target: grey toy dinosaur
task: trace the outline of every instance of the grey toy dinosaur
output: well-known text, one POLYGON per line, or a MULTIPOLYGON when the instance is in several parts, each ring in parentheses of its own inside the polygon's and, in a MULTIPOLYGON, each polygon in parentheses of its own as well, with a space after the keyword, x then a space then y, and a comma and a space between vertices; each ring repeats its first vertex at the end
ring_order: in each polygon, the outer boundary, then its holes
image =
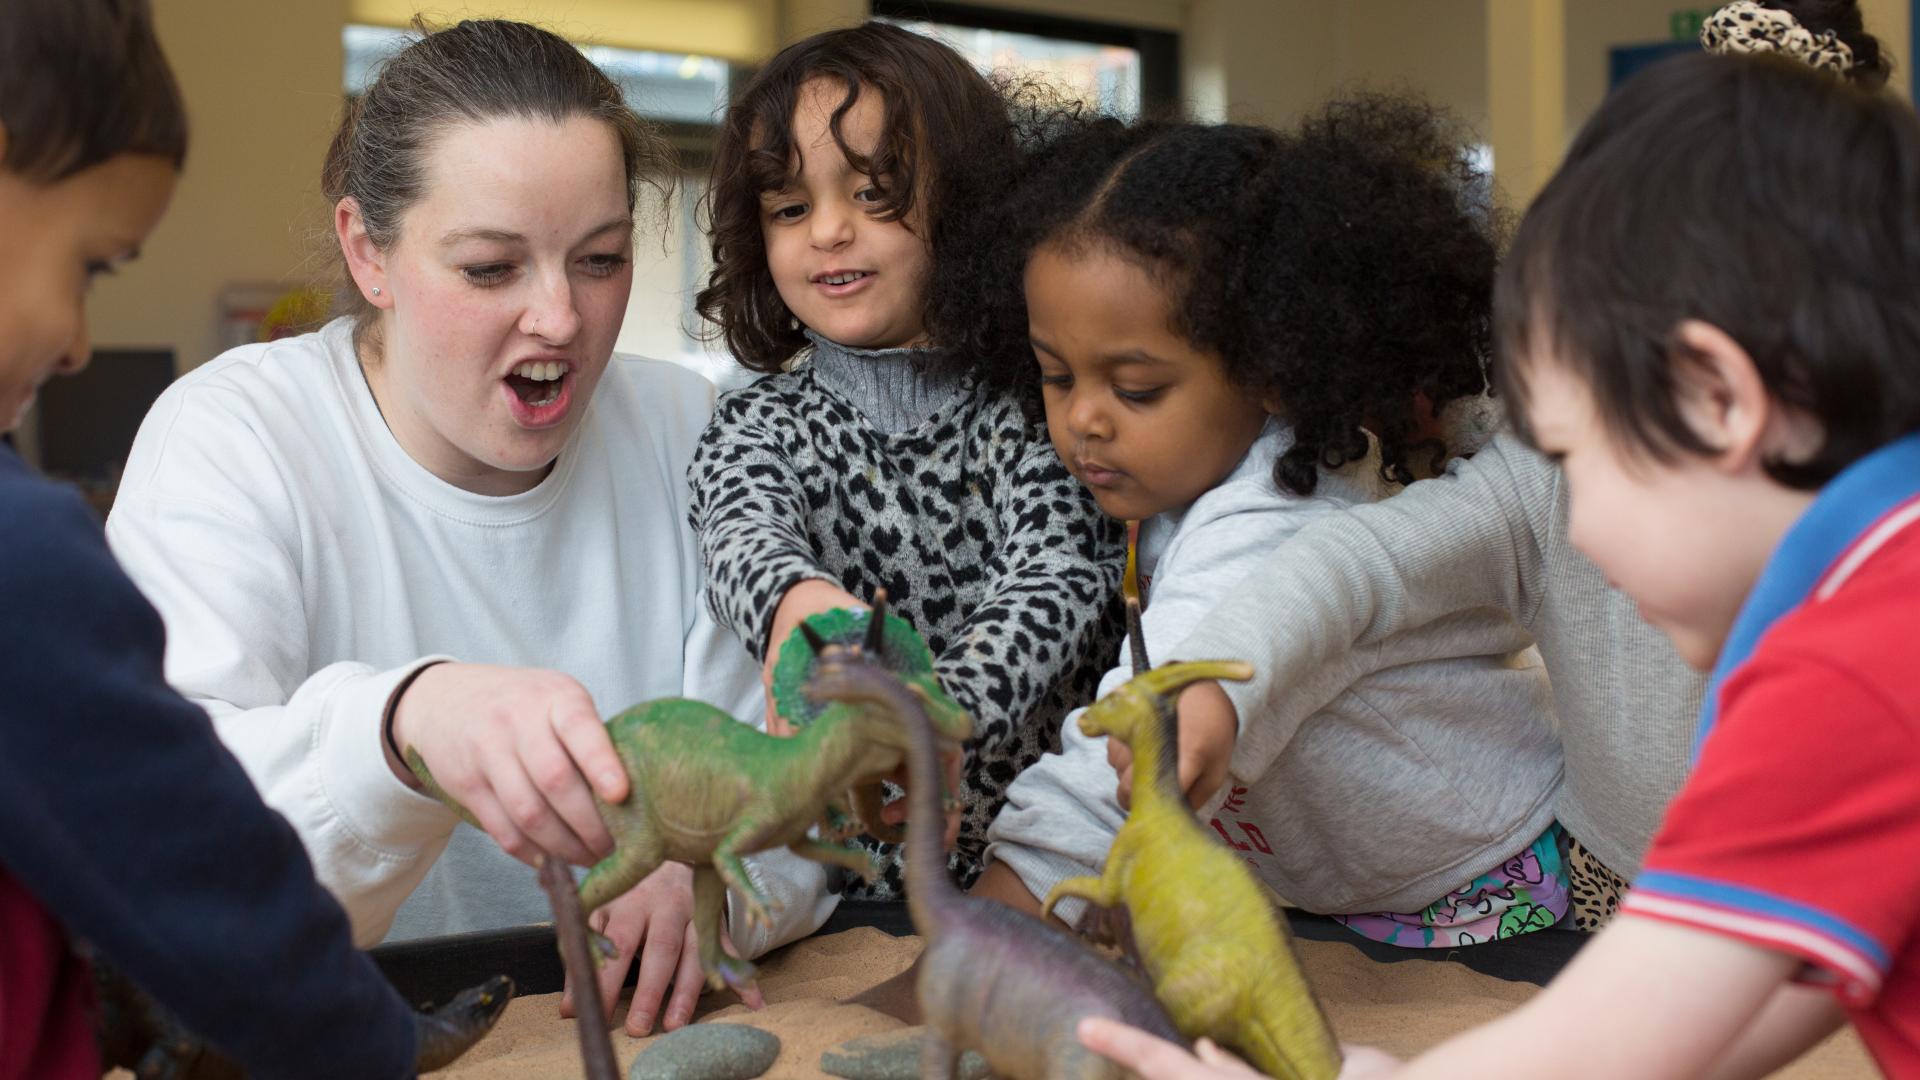
POLYGON ((1181 1045, 1187 1044, 1147 987, 1064 930, 988 900, 959 893, 948 877, 942 837, 937 750, 922 691, 908 686, 881 667, 850 657, 820 665, 807 690, 813 699, 866 703, 872 713, 893 716, 909 737, 909 829, 906 858, 908 904, 912 920, 926 943, 919 961, 918 992, 927 1027, 923 1052, 922 1077, 952 1080, 962 1049, 980 1052, 996 1075, 1012 1080, 1111 1080, 1131 1074, 1080 1044, 1075 1030, 1082 1017, 1109 1017, 1181 1045))

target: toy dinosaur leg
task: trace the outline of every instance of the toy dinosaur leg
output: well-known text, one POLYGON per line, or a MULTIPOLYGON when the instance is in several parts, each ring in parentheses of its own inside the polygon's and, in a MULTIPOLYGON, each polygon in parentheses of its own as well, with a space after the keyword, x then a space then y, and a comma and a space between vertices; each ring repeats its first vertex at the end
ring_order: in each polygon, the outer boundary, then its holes
POLYGON ((694 911, 695 931, 701 962, 709 987, 717 990, 727 985, 738 991, 751 987, 756 977, 756 969, 750 962, 728 955, 721 943, 726 887, 722 879, 711 867, 697 866, 694 870, 694 911))
POLYGON ((884 804, 884 786, 878 780, 855 787, 852 791, 854 808, 862 825, 867 833, 886 843, 899 843, 904 840, 906 830, 901 824, 888 825, 882 821, 881 815, 884 804))
POLYGON ((863 830, 862 823, 851 808, 850 800, 836 799, 828 802, 824 807, 818 834, 825 841, 844 841, 860 834, 863 830))
POLYGON ((858 875, 865 881, 872 881, 877 872, 871 854, 863 848, 846 845, 825 843, 811 838, 803 838, 789 845, 789 849, 796 854, 820 863, 841 866, 858 875))
POLYGON ((923 1034, 920 1077, 924 1080, 956 1080, 960 1053, 958 1048, 944 1036, 929 1025, 923 1034))
POLYGON ((763 928, 771 928, 772 918, 768 899, 747 874, 741 853, 760 850, 768 833, 774 832, 780 827, 777 821, 770 822, 763 818, 750 818, 736 823, 735 828, 715 846, 711 859, 713 868, 737 898, 751 924, 763 928))
POLYGON ((616 841, 616 851, 589 870, 580 885, 580 898, 583 914, 588 914, 621 895, 641 881, 664 861, 665 849, 644 799, 635 797, 620 805, 600 804, 601 813, 616 841))
POLYGON ((1062 880, 1053 886, 1044 899, 1041 914, 1042 918, 1048 917, 1059 900, 1069 897, 1081 898, 1101 907, 1109 908, 1118 906, 1123 900, 1119 892, 1105 877, 1080 876, 1062 880))

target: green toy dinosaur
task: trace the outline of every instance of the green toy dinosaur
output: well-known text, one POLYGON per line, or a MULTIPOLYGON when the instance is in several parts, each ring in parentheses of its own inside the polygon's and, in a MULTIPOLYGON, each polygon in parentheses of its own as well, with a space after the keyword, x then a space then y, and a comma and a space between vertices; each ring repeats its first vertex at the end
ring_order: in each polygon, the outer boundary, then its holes
POLYGON ((1044 899, 1043 913, 1068 895, 1129 912, 1135 947, 1158 995, 1183 1035, 1208 1038, 1238 1051, 1263 1073, 1284 1080, 1332 1080, 1340 1070, 1341 1056, 1325 1017, 1298 967, 1286 925, 1249 869, 1200 826, 1179 785, 1176 753, 1177 723, 1170 696, 1186 684, 1206 679, 1246 680, 1252 667, 1237 661, 1174 663, 1136 676, 1083 712, 1078 724, 1085 735, 1120 738, 1133 751, 1135 780, 1130 813, 1114 839, 1100 877, 1076 877, 1059 882, 1044 899))
MULTIPOLYGON (((772 922, 767 899, 746 873, 742 856, 777 847, 866 876, 873 871, 868 852, 808 835, 815 825, 844 813, 844 793, 893 771, 904 758, 909 740, 896 717, 862 706, 828 707, 792 738, 772 737, 704 702, 664 698, 637 706, 608 720, 609 735, 631 782, 631 795, 619 805, 595 800, 617 850, 591 869, 580 884, 580 904, 587 914, 626 892, 665 861, 681 861, 694 867, 694 916, 702 964, 712 988, 751 986, 755 970, 749 962, 728 955, 720 945, 726 891, 732 890, 750 920, 764 927, 772 922)), ((943 696, 931 712, 939 737, 961 742, 971 735, 971 717, 943 696)), ((478 826, 470 814, 434 781, 425 761, 410 747, 406 760, 427 791, 478 826)), ((884 595, 875 598, 875 631, 884 625, 884 595)))
MULTIPOLYGON (((961 708, 944 693, 935 675, 931 650, 907 621, 880 610, 877 620, 871 612, 848 609, 835 609, 808 617, 781 647, 773 672, 771 690, 776 712, 799 730, 830 708, 856 708, 864 706, 840 702, 816 703, 806 696, 804 688, 822 664, 836 657, 870 659, 928 696, 931 709, 954 712, 961 708), (876 639, 874 626, 882 627, 876 639)), ((840 839, 850 839, 863 833, 886 843, 901 843, 906 832, 902 826, 885 824, 879 817, 884 803, 884 786, 876 780, 855 786, 848 794, 847 803, 829 808, 829 828, 840 839)))

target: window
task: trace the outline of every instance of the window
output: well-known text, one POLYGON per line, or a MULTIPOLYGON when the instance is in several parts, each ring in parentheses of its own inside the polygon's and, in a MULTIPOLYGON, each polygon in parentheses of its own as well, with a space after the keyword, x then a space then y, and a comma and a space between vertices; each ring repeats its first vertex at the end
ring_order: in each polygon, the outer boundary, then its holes
MULTIPOLYGON (((723 60, 699 55, 657 52, 589 45, 580 50, 620 86, 635 110, 657 121, 712 125, 729 100, 732 67, 723 60)), ((343 28, 344 90, 350 96, 361 94, 372 81, 381 62, 415 38, 412 30, 356 24, 343 28)))
POLYGON ((1098 110, 1130 120, 1145 112, 1173 111, 1178 101, 1178 36, 1170 32, 1046 16, 932 0, 872 0, 874 17, 944 41, 985 72, 1010 71, 1039 75, 1098 110))

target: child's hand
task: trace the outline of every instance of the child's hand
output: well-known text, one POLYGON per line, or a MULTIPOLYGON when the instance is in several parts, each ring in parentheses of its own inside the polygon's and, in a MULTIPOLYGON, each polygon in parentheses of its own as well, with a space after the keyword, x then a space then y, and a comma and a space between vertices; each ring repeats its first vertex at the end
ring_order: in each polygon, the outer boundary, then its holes
POLYGON ((808 579, 791 586, 781 599, 775 613, 764 660, 762 675, 766 704, 766 729, 769 734, 784 737, 791 736, 795 729, 783 718, 778 716, 772 694, 773 677, 780 649, 803 621, 814 615, 841 608, 866 610, 868 605, 832 583, 816 579, 808 579))
MULTIPOLYGON (((1177 699, 1179 735, 1178 779, 1189 803, 1196 809, 1205 804, 1225 781, 1237 737, 1238 725, 1237 710, 1217 682, 1209 680, 1188 685, 1177 699)), ((1133 775, 1130 749, 1118 739, 1107 740, 1108 760, 1119 774, 1117 795, 1120 806, 1129 808, 1133 775)))
MULTIPOLYGON (((613 842, 592 799, 595 794, 610 804, 623 801, 629 793, 629 781, 589 693, 574 679, 556 671, 441 662, 422 671, 405 690, 392 710, 390 746, 399 750, 417 749, 439 786, 456 799, 509 854, 532 866, 544 851, 579 865, 590 865, 613 850, 613 842)), ((418 786, 407 767, 389 754, 389 763, 404 782, 418 786)))
POLYGON ((1138 1029, 1104 1018, 1090 1017, 1080 1021, 1077 1033, 1082 1044, 1146 1080, 1266 1080, 1262 1075, 1231 1054, 1204 1038, 1198 1042, 1194 1053, 1138 1029))
MULTIPOLYGON (((943 744, 940 753, 945 792, 951 795, 958 792, 965 757, 964 750, 957 745, 943 744)), ((956 796, 945 814, 944 833, 944 848, 951 849, 957 840, 962 818, 962 808, 956 796)), ((883 824, 898 825, 907 822, 910 799, 904 797, 882 807, 881 817, 883 824)), ((902 765, 885 779, 908 791, 910 783, 906 766, 902 765)))
POLYGON ((1338 1080, 1370 1080, 1391 1075, 1399 1070, 1404 1063, 1399 1058, 1380 1050, 1371 1047, 1342 1044, 1343 1058, 1338 1080))

